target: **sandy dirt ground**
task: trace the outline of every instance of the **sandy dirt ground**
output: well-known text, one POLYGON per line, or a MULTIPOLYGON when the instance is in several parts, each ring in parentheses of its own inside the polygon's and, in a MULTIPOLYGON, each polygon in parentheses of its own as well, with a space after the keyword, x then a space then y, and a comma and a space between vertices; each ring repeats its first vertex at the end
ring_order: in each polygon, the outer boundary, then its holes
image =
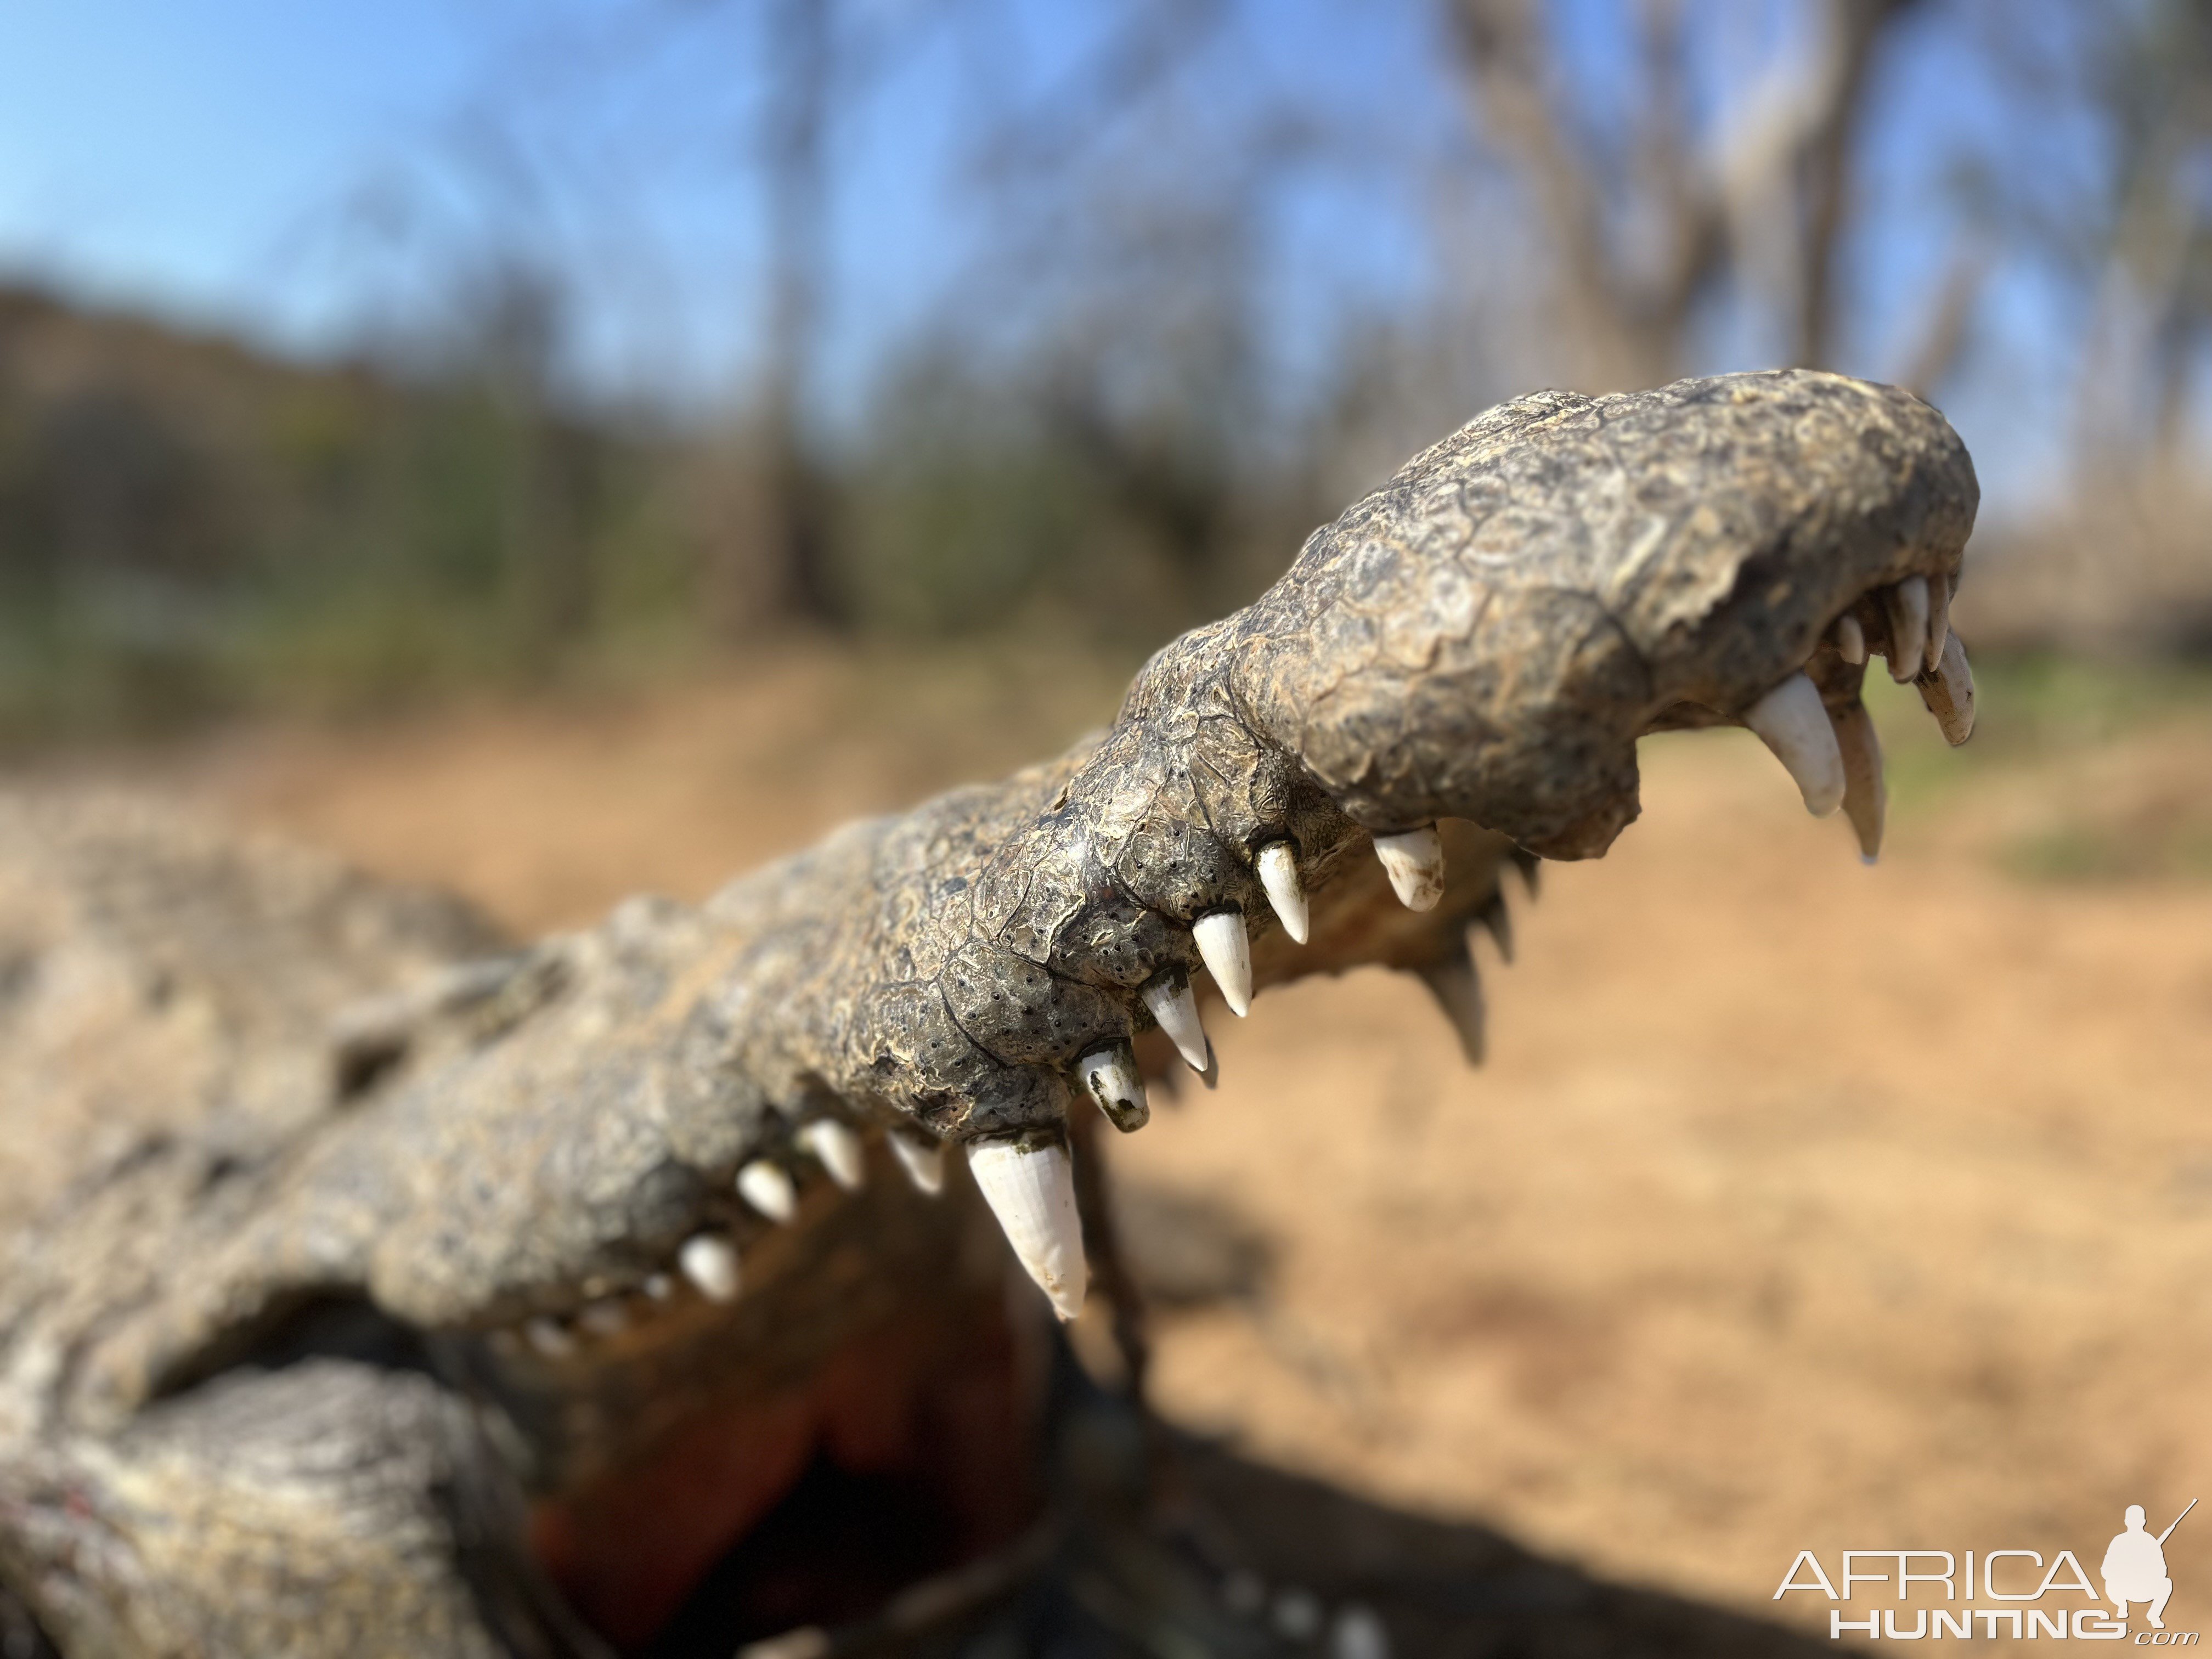
MULTIPOLYGON (((1808 820, 1779 770, 1744 733, 1696 734, 1645 744, 1644 817, 1601 863, 1547 868, 1540 901, 1517 904, 1518 963, 1488 962, 1493 1059, 1469 1073, 1418 985, 1378 972, 1285 988, 1217 1031, 1225 1081, 1112 1149, 1125 1176, 1230 1207, 1267 1240, 1274 1267, 1260 1295, 1162 1321, 1158 1398, 1169 1413, 1267 1459, 1402 1507, 1484 1522, 1607 1574, 1826 1629, 1825 1601, 1770 1597, 1796 1551, 1890 1548, 2074 1550, 2092 1571, 2130 1502, 2162 1524, 2212 1480, 2212 883, 2174 872, 2074 884, 2021 876, 2008 848, 2212 823, 2212 715, 2186 714, 2106 742, 1949 764, 1903 699, 1881 709, 1906 783, 1881 867, 1862 869, 1840 823, 1808 820)), ((795 655, 710 687, 627 702, 465 711, 344 732, 259 732, 136 763, 137 775, 398 876, 456 884, 521 930, 575 923, 641 887, 690 897, 843 819, 1042 754, 1112 708, 1111 678, 1044 663, 951 672, 795 655)), ((2212 1629, 2212 1503, 2169 1543, 2175 1629, 2212 1629)))

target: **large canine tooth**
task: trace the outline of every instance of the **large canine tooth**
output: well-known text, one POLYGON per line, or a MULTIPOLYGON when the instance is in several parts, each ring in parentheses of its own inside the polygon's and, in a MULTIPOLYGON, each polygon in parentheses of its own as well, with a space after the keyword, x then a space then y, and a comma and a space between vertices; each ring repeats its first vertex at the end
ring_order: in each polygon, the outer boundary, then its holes
POLYGON ((558 1320, 550 1316, 541 1316, 531 1318, 525 1325, 525 1334, 531 1346, 540 1354, 547 1358, 562 1358, 572 1352, 574 1346, 572 1335, 558 1320))
POLYGON ((981 1192, 1001 1224, 1019 1261, 1047 1296, 1062 1321, 1073 1321, 1080 1312, 1085 1295, 1086 1269, 1069 1151, 1060 1140, 1018 1138, 975 1141, 969 1148, 969 1166, 981 1192))
POLYGON ((705 1297, 718 1304, 734 1300, 739 1290, 739 1259, 734 1248, 724 1238, 703 1232, 687 1240, 678 1252, 678 1263, 685 1278, 705 1297))
POLYGON ((1929 600, 1926 579, 1914 574, 1883 591, 1881 597, 1890 634, 1889 666, 1893 679, 1902 684, 1923 672, 1927 649, 1929 600))
POLYGON ((943 1146, 939 1140, 912 1130, 893 1129, 887 1137, 891 1150, 913 1186, 931 1197, 940 1194, 943 1188, 943 1146))
POLYGON ((1510 910, 1502 890, 1494 890, 1476 914, 1476 920, 1489 931, 1497 946, 1501 960, 1510 965, 1514 958, 1514 940, 1510 910))
POLYGON ((1479 972, 1472 956, 1463 945, 1458 951, 1419 970, 1422 980, 1452 1025, 1469 1065, 1481 1065, 1486 1052, 1486 1008, 1479 972))
POLYGON ((1882 841, 1886 811, 1886 782, 1881 750, 1875 726, 1863 703, 1855 701, 1832 719, 1845 776, 1844 810, 1856 833, 1864 863, 1875 863, 1882 841))
POLYGON ((1928 637, 1924 662, 1925 672, 1933 672, 1938 667, 1949 636, 1948 612, 1951 588, 1949 578, 1939 576, 1929 580, 1930 608, 1928 637))
POLYGON ((1398 898, 1408 908, 1419 912, 1433 908, 1442 897, 1445 884, 1445 857, 1439 834, 1433 824, 1406 832, 1373 836, 1375 849, 1398 898))
POLYGON ((860 1190, 865 1181, 865 1155, 859 1136, 845 1122, 825 1117, 811 1121, 800 1129, 797 1137, 800 1144, 815 1157, 839 1187, 848 1192, 860 1190))
POLYGON ((797 1203, 795 1189, 789 1176, 781 1168, 765 1160, 754 1160, 739 1170, 736 1178, 737 1191, 751 1206, 776 1223, 788 1223, 795 1216, 797 1203))
POLYGON ((1747 710, 1743 720, 1784 764, 1799 787, 1808 811, 1820 817, 1832 812, 1843 799, 1845 786, 1844 767, 1835 733, 1817 688, 1802 671, 1784 680, 1747 710))
POLYGON ((1867 660, 1868 652, 1864 632, 1856 616, 1848 611, 1836 618, 1832 631, 1838 653, 1845 662, 1855 665, 1863 664, 1867 660))
POLYGON ((1199 917, 1194 925, 1194 936, 1201 957, 1231 1010, 1240 1018, 1249 1014, 1252 992, 1249 942, 1241 912, 1223 909, 1199 917))
POLYGON ((1149 1103, 1133 1049, 1126 1042, 1084 1055, 1077 1061, 1077 1073, 1085 1091, 1117 1128, 1126 1133, 1143 1127, 1149 1121, 1149 1103))
POLYGON ((1953 746, 1962 744, 1972 736, 1975 721, 1975 693, 1972 676, 1964 647, 1955 632, 1948 636, 1936 669, 1919 678, 1917 688, 1925 705, 1935 716, 1948 742, 1953 746))
POLYGON ((1209 1068, 1209 1045, 1187 978, 1178 970, 1170 970, 1151 980, 1141 990, 1142 999, 1159 1025, 1192 1069, 1204 1074, 1209 1068))
POLYGON ((1309 941, 1309 906, 1297 867, 1295 848, 1289 841, 1275 841, 1261 848, 1257 857, 1257 872, 1272 908, 1292 941, 1302 945, 1309 941))

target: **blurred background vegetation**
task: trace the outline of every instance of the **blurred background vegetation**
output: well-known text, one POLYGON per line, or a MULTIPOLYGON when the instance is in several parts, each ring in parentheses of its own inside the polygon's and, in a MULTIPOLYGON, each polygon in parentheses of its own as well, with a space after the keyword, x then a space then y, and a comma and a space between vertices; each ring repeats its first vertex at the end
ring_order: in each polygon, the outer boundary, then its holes
MULTIPOLYGON (((487 686, 535 687, 691 672, 792 639, 1030 643, 1127 658, 1256 592, 1310 528, 1416 448, 1498 398, 1547 383, 1599 391, 1723 368, 1810 363, 1913 385, 1952 412, 1984 469, 1984 515, 1960 620, 1976 644, 2182 659, 2212 647, 2212 559, 2204 469, 2212 258, 2212 5, 2194 0, 570 0, 511 13, 475 9, 476 66, 264 231, 274 255, 221 293, 109 283, 53 220, 1 217, 0 741, 27 745, 266 710, 349 711, 487 686)), ((124 135, 154 155, 179 138, 148 129, 124 135)))

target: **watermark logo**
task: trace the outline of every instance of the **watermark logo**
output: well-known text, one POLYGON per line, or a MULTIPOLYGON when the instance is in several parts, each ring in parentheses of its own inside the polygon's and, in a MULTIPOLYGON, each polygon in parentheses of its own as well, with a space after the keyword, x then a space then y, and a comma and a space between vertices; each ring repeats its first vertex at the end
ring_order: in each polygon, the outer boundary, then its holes
POLYGON ((2165 1563, 2163 1544, 2182 1517, 2154 1538, 2146 1529, 2146 1512, 2142 1505, 2130 1505, 2124 1513, 2125 1529, 2112 1539, 2103 1559, 2101 1573, 2107 1596, 2124 1622, 2131 1602, 2148 1603, 2148 1622, 2154 1631, 2165 1629, 2162 1615, 2174 1589, 2165 1563))
POLYGON ((2164 1616, 2175 1589, 2165 1559, 2164 1543, 2197 1502, 2194 1498, 2160 1534, 2148 1532, 2145 1508, 2130 1504, 2100 1559, 2101 1593, 2072 1550, 2062 1550, 2046 1565, 2041 1553, 2017 1548, 1955 1553, 1932 1550, 1845 1550, 1833 1577, 1814 1550, 1800 1550, 1771 1599, 1809 1592, 1839 1604, 1889 1600, 1887 1590, 1862 1588, 1893 1585, 1899 1607, 1853 1607, 1864 1618, 1848 1618, 1841 1604, 1830 1610, 1831 1638, 1852 1634, 1875 1640, 2033 1638, 2132 1641, 2141 1646, 2195 1646, 2200 1632, 2167 1630, 2164 1616), (2131 1628, 2130 1610, 2140 1607, 2146 1629, 2131 1628), (2045 1599, 2083 1597, 2090 1606, 2070 1606, 2045 1599), (1917 1587, 1925 1587, 1920 1607, 1911 1607, 1917 1587))

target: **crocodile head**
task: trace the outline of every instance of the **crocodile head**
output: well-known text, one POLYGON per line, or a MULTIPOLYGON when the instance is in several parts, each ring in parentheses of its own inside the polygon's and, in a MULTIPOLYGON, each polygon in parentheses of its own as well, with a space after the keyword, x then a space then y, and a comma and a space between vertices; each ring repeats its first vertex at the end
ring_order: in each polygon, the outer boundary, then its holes
MULTIPOLYGON (((1881 763, 1858 692, 1871 653, 1919 690, 1954 742, 1972 726, 1972 682, 1945 617, 1978 498, 1969 458, 1940 415, 1902 391, 1791 371, 1694 380, 1633 396, 1529 396, 1483 414, 1309 538, 1284 577, 1247 609, 1172 642, 1138 675, 1112 727, 1053 762, 842 832, 694 908, 634 900, 594 929, 488 958, 423 945, 441 964, 395 985, 397 958, 244 875, 220 945, 163 970, 186 985, 264 934, 289 940, 239 997, 284 1018, 216 1020, 186 1082, 157 1043, 137 1073, 145 1133, 14 1232, 0 1304, 0 1573, 74 1651, 583 1652, 731 1643, 698 1609, 769 1594, 757 1618, 795 1623, 831 1580, 875 1595, 1019 1534, 1033 1513, 1050 1326, 1084 1304, 1090 1126, 1141 1128, 1162 1077, 1218 1075, 1203 1024, 1282 980, 1378 963, 1421 977, 1480 1059, 1483 1015, 1468 932, 1505 927, 1504 874, 1601 854, 1638 811, 1638 739, 1681 725, 1747 724, 1778 754, 1814 812, 1844 810, 1865 856, 1881 837, 1881 763), (808 1547, 773 1544, 814 1492, 808 1547), (1044 1293, 1007 1299, 1009 1256, 1044 1293)), ((128 1000, 94 1019, 59 1004, 20 1025, 78 1066, 94 1047, 128 1059, 157 1016, 128 1000)))

